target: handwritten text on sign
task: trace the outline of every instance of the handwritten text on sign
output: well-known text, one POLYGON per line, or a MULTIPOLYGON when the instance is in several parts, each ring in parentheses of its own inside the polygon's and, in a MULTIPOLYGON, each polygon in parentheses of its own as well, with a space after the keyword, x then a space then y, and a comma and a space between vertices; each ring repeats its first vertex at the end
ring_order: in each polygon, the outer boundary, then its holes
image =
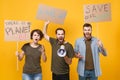
POLYGON ((24 21, 19 21, 9 20, 5 20, 5 24, 4 22, 5 28, 5 40, 8 41, 20 41, 29 40, 30 38, 30 22, 24 21))
POLYGON ((63 24, 64 22, 64 20, 66 15, 66 11, 64 10, 59 9, 48 6, 44 5, 41 4, 39 7, 37 15, 37 19, 48 21, 48 19, 51 23, 52 22, 60 24, 63 24))
POLYGON ((105 3, 107 4, 100 4, 86 5, 84 7, 84 21, 87 22, 95 22, 106 21, 110 21, 111 19, 111 14, 110 3, 105 3))

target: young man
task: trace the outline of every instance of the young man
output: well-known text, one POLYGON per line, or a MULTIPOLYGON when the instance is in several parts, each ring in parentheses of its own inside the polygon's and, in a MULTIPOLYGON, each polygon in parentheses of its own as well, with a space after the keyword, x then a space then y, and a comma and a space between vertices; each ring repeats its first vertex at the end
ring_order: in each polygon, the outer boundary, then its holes
POLYGON ((45 39, 50 42, 50 43, 52 47, 52 59, 51 66, 52 76, 52 80, 69 80, 69 66, 72 62, 72 58, 74 57, 74 50, 71 44, 68 42, 64 40, 65 36, 65 30, 62 28, 57 28, 55 32, 56 34, 56 38, 49 37, 46 32, 47 30, 47 26, 48 28, 49 21, 45 22, 45 23, 43 31, 45 39), (59 56, 60 49, 64 49, 66 51, 63 51, 67 54, 64 56, 59 56))
POLYGON ((98 76, 101 74, 99 62, 99 52, 100 52, 105 56, 107 55, 105 50, 101 41, 96 38, 92 36, 92 28, 91 24, 87 23, 86 22, 83 26, 83 31, 84 37, 77 39, 75 45, 75 53, 76 53, 75 55, 78 59, 79 57, 78 68, 79 80, 98 80, 98 76))

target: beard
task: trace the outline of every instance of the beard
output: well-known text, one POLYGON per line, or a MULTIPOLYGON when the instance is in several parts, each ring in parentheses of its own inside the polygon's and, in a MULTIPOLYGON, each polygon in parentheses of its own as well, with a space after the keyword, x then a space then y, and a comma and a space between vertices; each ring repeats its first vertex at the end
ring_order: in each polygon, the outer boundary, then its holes
POLYGON ((91 37, 91 33, 87 33, 85 34, 84 32, 84 36, 87 40, 91 39, 92 35, 91 37))
POLYGON ((64 37, 59 37, 58 39, 58 43, 61 44, 65 43, 64 42, 64 37))

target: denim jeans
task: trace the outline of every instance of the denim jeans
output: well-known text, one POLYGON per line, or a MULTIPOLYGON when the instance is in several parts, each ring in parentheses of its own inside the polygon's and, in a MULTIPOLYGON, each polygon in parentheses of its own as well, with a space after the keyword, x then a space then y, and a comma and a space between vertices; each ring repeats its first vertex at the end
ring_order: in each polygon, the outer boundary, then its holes
POLYGON ((22 76, 22 80, 42 80, 42 74, 41 73, 35 74, 27 74, 23 73, 22 76))
POLYGON ((84 75, 85 76, 80 76, 79 74, 79 80, 98 80, 98 77, 95 76, 95 74, 94 70, 85 70, 84 75))

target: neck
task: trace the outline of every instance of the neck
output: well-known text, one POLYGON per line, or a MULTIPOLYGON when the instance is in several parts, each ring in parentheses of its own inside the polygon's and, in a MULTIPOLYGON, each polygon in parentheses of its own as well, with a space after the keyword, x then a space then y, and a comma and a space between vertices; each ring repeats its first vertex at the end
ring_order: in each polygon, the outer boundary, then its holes
POLYGON ((37 48, 39 46, 38 43, 31 42, 33 43, 29 44, 34 48, 37 48))
POLYGON ((92 37, 88 37, 86 38, 85 36, 85 40, 91 40, 92 37))
POLYGON ((31 42, 33 43, 30 44, 37 46, 39 44, 37 43, 31 42))

